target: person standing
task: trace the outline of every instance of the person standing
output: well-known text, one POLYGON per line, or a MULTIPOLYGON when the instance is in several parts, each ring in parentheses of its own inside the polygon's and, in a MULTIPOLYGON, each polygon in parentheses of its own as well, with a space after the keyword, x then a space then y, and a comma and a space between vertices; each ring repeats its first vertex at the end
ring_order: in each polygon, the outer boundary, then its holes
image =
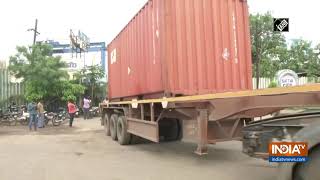
POLYGON ((44 107, 42 101, 39 101, 37 105, 38 115, 38 128, 44 128, 45 124, 44 123, 44 107))
POLYGON ((37 107, 36 103, 32 101, 32 102, 29 103, 27 107, 29 115, 29 130, 32 131, 32 123, 34 126, 34 130, 37 131, 37 107))
POLYGON ((76 106, 73 102, 73 100, 69 100, 68 103, 68 111, 70 119, 69 123, 69 127, 72 127, 75 113, 76 113, 76 106))
POLYGON ((83 108, 84 116, 84 120, 88 119, 88 115, 91 101, 89 98, 85 97, 83 100, 83 108))

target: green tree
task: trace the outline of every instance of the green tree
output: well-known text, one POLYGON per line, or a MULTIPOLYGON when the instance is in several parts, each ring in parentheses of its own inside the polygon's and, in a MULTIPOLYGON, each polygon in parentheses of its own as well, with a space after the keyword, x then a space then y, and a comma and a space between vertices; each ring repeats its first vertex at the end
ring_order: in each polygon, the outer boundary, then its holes
MULTIPOLYGON (((75 82, 81 83, 81 84, 85 85, 87 89, 87 93, 91 95, 93 101, 97 98, 97 96, 103 92, 105 92, 105 87, 106 87, 105 83, 98 81, 101 80, 105 75, 105 74, 102 67, 99 65, 94 65, 92 66, 88 66, 82 69, 77 73, 74 75, 75 79, 75 82)), ((105 93, 103 93, 104 96, 105 93)), ((95 104, 94 103, 94 102, 91 103, 95 104)))
POLYGON ((265 14, 250 15, 250 25, 252 48, 252 58, 254 66, 254 75, 257 79, 257 86, 259 86, 259 79, 261 75, 267 77, 273 77, 279 68, 279 63, 278 61, 286 55, 286 41, 285 37, 281 33, 273 31, 273 18, 269 12, 265 14))
POLYGON ((67 67, 65 63, 61 61, 61 57, 56 57, 52 56, 52 46, 45 44, 37 44, 31 47, 17 47, 17 54, 10 57, 9 65, 9 69, 12 74, 17 78, 22 78, 26 85, 26 92, 25 96, 28 101, 32 100, 34 101, 42 99, 48 104, 55 101, 64 101, 69 98, 73 99, 83 93, 85 89, 83 86, 69 82, 68 78, 68 74, 65 68, 67 67))
POLYGON ((320 70, 320 45, 319 43, 316 47, 312 48, 312 53, 311 51, 307 51, 311 54, 309 54, 309 58, 306 65, 307 71, 307 75, 315 80, 315 82, 319 82, 320 70))
POLYGON ((283 68, 290 69, 296 72, 302 73, 306 73, 308 77, 318 80, 320 69, 320 64, 317 50, 319 45, 314 48, 312 46, 312 42, 301 39, 296 39, 294 40, 293 40, 289 50, 289 56, 287 59, 283 59, 281 63, 281 67, 283 68))
POLYGON ((72 99, 74 101, 76 101, 79 95, 84 93, 85 87, 79 84, 74 84, 68 81, 61 81, 60 87, 62 90, 62 100, 66 101, 72 99))

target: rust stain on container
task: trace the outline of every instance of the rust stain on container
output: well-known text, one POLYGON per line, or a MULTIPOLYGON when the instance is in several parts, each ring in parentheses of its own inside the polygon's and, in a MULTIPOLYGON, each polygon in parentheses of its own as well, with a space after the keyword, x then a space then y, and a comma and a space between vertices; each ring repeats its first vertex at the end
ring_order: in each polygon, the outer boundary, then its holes
POLYGON ((163 93, 174 95, 190 95, 245 90, 252 90, 251 73, 251 52, 248 10, 247 2, 242 0, 150 0, 108 46, 109 82, 109 99, 149 95, 163 93))

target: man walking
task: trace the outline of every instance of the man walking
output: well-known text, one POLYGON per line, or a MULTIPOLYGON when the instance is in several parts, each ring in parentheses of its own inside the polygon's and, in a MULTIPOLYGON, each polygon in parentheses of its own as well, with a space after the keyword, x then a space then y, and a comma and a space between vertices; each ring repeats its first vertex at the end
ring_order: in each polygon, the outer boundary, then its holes
POLYGON ((91 100, 86 97, 83 99, 83 106, 84 116, 84 120, 88 119, 88 115, 90 106, 91 100))
POLYGON ((44 107, 42 101, 39 101, 37 105, 38 115, 38 128, 44 128, 45 124, 44 126, 44 107))
POLYGON ((35 102, 31 101, 28 105, 27 107, 29 114, 29 129, 31 132, 32 128, 32 124, 34 124, 34 130, 37 131, 37 106, 35 102))

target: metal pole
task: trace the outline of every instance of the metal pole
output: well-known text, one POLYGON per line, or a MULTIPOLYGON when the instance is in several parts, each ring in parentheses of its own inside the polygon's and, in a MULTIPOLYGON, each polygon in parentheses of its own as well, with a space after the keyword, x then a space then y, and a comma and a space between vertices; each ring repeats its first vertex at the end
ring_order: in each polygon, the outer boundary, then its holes
POLYGON ((140 104, 141 110, 141 120, 144 120, 144 104, 140 104))
POLYGON ((33 31, 34 32, 33 41, 33 45, 35 45, 36 41, 36 39, 37 35, 41 34, 38 32, 38 21, 36 18, 35 24, 35 28, 33 29, 28 29, 28 31, 33 31))
POLYGON ((38 20, 36 19, 35 23, 34 36, 33 45, 35 45, 36 41, 37 32, 37 28, 38 20))
POLYGON ((152 122, 155 122, 154 109, 154 105, 152 102, 150 105, 151 119, 152 122))

